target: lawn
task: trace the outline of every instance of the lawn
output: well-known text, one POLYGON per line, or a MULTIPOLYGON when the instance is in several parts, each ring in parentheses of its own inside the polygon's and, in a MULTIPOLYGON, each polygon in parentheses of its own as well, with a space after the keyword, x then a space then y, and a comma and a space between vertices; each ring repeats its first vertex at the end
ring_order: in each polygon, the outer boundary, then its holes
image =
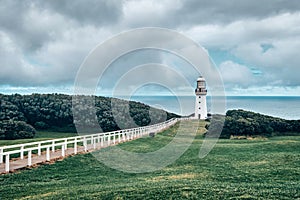
MULTIPOLYGON (((99 162, 90 154, 83 154, 70 157, 50 165, 45 165, 18 173, 0 176, 0 199, 130 199, 258 199, 300 199, 300 137, 295 136, 287 137, 275 137, 267 139, 245 140, 220 140, 208 156, 203 159, 198 159, 199 149, 203 141, 202 134, 205 123, 201 121, 201 127, 198 131, 197 136, 190 148, 174 163, 161 170, 149 173, 142 173, 138 174, 121 172, 110 168, 99 162)), ((153 138, 143 138, 119 145, 122 149, 137 152, 148 152, 156 150, 164 146, 170 142, 176 132, 176 126, 161 133, 153 138)), ((196 121, 184 123, 190 123, 195 125, 196 121)))

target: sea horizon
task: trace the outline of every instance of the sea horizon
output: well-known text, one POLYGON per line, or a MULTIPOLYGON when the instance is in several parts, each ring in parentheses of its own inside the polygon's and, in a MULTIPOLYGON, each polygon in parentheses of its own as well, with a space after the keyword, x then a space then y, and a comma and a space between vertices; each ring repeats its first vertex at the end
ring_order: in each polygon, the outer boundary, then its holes
MULTIPOLYGON (((241 109, 281 118, 286 119, 292 120, 296 120, 300 119, 300 96, 225 96, 226 111, 234 109, 241 109)), ((187 115, 192 114, 194 110, 195 96, 183 96, 157 95, 134 95, 129 98, 131 100, 141 102, 157 108, 161 108, 167 111, 182 115, 187 115), (182 113, 179 108, 179 104, 178 99, 180 98, 185 107, 185 111, 186 112, 182 113)), ((218 98, 218 96, 210 97, 212 96, 207 96, 207 100, 208 112, 212 111, 211 110, 211 99, 218 98)), ((122 96, 128 99, 128 97, 122 96)))
MULTIPOLYGON (((268 95, 263 96, 261 95, 252 95, 248 96, 244 95, 236 96, 238 95, 229 95, 225 96, 226 110, 241 109, 275 117, 292 120, 300 120, 300 96, 280 96, 276 95, 272 96, 268 95)), ((139 102, 158 108, 184 116, 187 116, 194 113, 195 96, 191 95, 182 95, 178 96, 166 95, 148 95, 116 96, 96 94, 95 96, 112 97, 135 101, 139 102), (182 111, 179 104, 178 99, 180 99, 183 104, 184 109, 182 111)), ((211 99, 217 99, 221 96, 212 96, 207 95, 207 102, 208 112, 211 113, 211 99)), ((73 95, 68 93, 58 93, 54 92, 52 93, 42 93, 45 94, 60 94, 73 95)), ((17 93, 10 94, 0 93, 4 95, 12 95, 17 93)), ((26 94, 20 94, 23 95, 28 95, 36 93, 30 93, 26 94)))

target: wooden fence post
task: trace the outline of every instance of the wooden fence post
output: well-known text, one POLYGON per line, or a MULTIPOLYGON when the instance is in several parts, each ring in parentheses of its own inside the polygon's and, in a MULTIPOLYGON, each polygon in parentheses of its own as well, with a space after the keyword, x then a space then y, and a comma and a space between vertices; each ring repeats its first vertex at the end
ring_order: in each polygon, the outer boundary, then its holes
POLYGON ((99 146, 103 147, 104 145, 104 136, 101 136, 101 145, 99 146))
POLYGON ((65 150, 67 150, 67 139, 65 139, 65 150))
POLYGON ((20 154, 20 158, 23 159, 24 159, 24 145, 22 145, 20 150, 21 150, 20 154))
POLYGON ((111 136, 109 132, 108 139, 108 147, 110 144, 111 136))
POLYGON ((84 151, 87 152, 87 142, 86 137, 84 137, 83 142, 84 147, 84 151))
POLYGON ((52 152, 55 152, 55 141, 52 141, 52 152))
POLYGON ((28 153, 28 164, 26 165, 31 166, 32 164, 32 150, 29 150, 28 153))
POLYGON ((130 136, 128 130, 126 130, 127 141, 131 140, 130 139, 130 136))
POLYGON ((122 131, 122 141, 125 142, 126 140, 125 133, 126 132, 122 131))
POLYGON ((0 148, 0 164, 3 163, 3 148, 0 148))
POLYGON ((96 137, 93 137, 92 135, 93 144, 93 148, 96 149, 96 137))
POLYGON ((9 162, 10 158, 10 154, 6 154, 5 158, 6 156, 5 163, 5 171, 8 172, 9 172, 9 165, 10 163, 9 162))
POLYGON ((61 153, 62 157, 65 157, 65 144, 62 144, 62 149, 61 150, 62 152, 61 153))
POLYGON ((50 161, 50 147, 47 147, 46 150, 46 161, 50 161))
POLYGON ((38 156, 42 155, 41 154, 41 143, 38 143, 38 156))
POLYGON ((77 138, 75 138, 74 143, 74 154, 77 154, 77 138))

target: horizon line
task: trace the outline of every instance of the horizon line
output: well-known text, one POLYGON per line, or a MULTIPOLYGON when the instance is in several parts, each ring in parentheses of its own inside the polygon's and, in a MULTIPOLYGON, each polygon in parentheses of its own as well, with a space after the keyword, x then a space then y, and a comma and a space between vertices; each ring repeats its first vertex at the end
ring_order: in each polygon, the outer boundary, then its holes
MULTIPOLYGON (((175 96, 182 97, 191 97, 196 95, 177 95, 159 94, 154 94, 150 95, 148 94, 142 95, 144 94, 134 95, 121 95, 115 96, 104 94, 93 94, 92 96, 111 97, 115 98, 122 97, 177 97, 175 96)), ((85 94, 73 94, 69 93, 51 92, 47 92, 39 93, 41 92, 23 93, 4 93, 0 92, 0 95, 25 95, 42 94, 46 94, 71 95, 69 96, 76 95, 87 95, 85 94)), ((300 97, 300 95, 248 95, 242 94, 240 95, 224 95, 224 97, 296 97, 300 97)), ((207 95, 207 97, 223 97, 222 95, 217 95, 211 96, 213 95, 207 95)), ((89 96, 88 94, 87 96, 89 96)))

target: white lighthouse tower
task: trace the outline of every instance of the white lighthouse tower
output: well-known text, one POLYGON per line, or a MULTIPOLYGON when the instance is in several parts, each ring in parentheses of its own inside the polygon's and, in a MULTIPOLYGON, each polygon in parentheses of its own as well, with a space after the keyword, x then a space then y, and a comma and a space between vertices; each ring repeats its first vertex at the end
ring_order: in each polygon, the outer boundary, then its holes
POLYGON ((207 92, 205 79, 201 76, 197 79, 197 86, 195 90, 196 97, 195 108, 195 116, 193 116, 197 119, 206 119, 207 117, 207 111, 206 98, 207 92))

